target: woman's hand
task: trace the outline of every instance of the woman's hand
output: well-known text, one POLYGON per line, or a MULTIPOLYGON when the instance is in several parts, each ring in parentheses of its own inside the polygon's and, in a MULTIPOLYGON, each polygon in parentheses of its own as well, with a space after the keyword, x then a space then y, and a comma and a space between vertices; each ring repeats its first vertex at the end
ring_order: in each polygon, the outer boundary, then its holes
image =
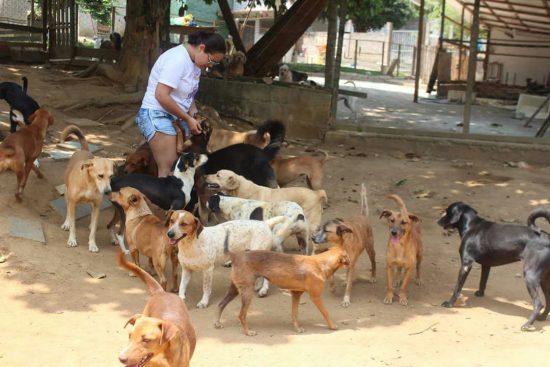
POLYGON ((189 117, 186 121, 187 125, 192 134, 196 135, 201 133, 202 132, 199 121, 198 121, 194 118, 190 116, 189 117))

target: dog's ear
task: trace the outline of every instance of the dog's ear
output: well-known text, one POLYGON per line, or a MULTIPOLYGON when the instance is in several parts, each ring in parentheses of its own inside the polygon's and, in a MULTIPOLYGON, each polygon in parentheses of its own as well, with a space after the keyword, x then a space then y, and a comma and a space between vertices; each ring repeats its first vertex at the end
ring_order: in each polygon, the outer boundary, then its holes
POLYGON ((198 238, 204 228, 201 222, 195 217, 196 233, 196 237, 198 238))
POLYGON ((417 216, 414 214, 409 213, 409 215, 408 215, 410 220, 417 223, 421 222, 421 219, 417 216))
POLYGON ((29 118, 29 122, 32 124, 37 115, 37 112, 36 111, 30 115, 29 118))
POLYGON ((81 170, 87 169, 91 167, 93 167, 93 162, 87 161, 83 161, 85 162, 82 162, 81 166, 81 170))
POLYGON ((128 324, 134 325, 137 319, 143 316, 141 315, 143 314, 136 314, 129 318, 128 320, 124 326, 124 328, 126 328, 128 324))
POLYGON ((179 331, 178 327, 175 326, 171 321, 163 320, 160 326, 160 328, 162 332, 162 334, 160 342, 161 345, 169 341, 175 337, 179 331))
POLYGON ((384 218, 382 217, 386 218, 390 217, 392 214, 390 210, 383 210, 379 217, 379 219, 384 218))
POLYGON ((173 210, 169 210, 166 214, 166 219, 164 225, 166 227, 168 227, 170 222, 171 217, 173 213, 173 210))
POLYGON ((339 237, 341 237, 346 233, 352 233, 353 231, 350 227, 344 224, 340 224, 337 226, 336 233, 339 237))
POLYGON ((137 195, 133 194, 128 198, 127 202, 129 205, 134 206, 139 202, 139 197, 137 195))
POLYGON ((52 115, 50 113, 48 116, 48 126, 49 126, 53 125, 54 121, 54 119, 52 115))

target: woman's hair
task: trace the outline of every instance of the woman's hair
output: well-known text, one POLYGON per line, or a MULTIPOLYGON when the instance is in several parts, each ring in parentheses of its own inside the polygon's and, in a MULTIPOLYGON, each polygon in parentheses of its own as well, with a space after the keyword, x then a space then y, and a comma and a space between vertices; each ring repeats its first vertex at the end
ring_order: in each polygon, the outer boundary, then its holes
POLYGON ((226 47, 225 41, 223 37, 217 33, 213 33, 209 32, 200 31, 195 33, 188 35, 188 44, 195 46, 202 44, 206 45, 205 46, 205 51, 211 53, 221 53, 225 54, 227 52, 226 47))

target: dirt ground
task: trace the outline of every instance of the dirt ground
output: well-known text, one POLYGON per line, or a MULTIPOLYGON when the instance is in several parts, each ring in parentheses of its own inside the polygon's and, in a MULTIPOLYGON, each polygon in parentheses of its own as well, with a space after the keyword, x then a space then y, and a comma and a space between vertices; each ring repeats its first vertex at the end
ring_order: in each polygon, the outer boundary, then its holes
MULTIPOLYGON (((244 366, 389 366, 501 366, 529 363, 530 367, 547 365, 550 353, 548 348, 550 321, 536 322, 537 330, 529 333, 521 332, 520 327, 532 310, 519 263, 492 270, 485 298, 478 298, 473 295, 479 281, 480 267, 476 265, 465 285, 459 307, 447 310, 439 305, 451 295, 458 270, 458 234, 446 237, 436 223, 445 205, 461 200, 473 205, 482 215, 493 220, 524 223, 528 214, 536 205, 549 205, 550 167, 513 168, 496 161, 463 161, 460 156, 405 158, 406 151, 369 152, 367 141, 363 147, 321 145, 331 156, 326 165, 324 185, 330 202, 323 219, 351 216, 359 210, 359 184, 366 182, 377 255, 378 281, 374 286, 366 281, 369 268, 365 255, 361 259, 349 309, 340 306, 344 288, 344 269, 337 272, 337 294, 325 293, 325 304, 340 330, 329 331, 318 311, 305 295, 300 310, 300 320, 306 332, 298 335, 292 330, 290 318, 291 299, 287 292, 272 288, 267 298, 254 300, 249 317, 250 327, 258 332, 257 337, 246 337, 241 332, 237 317, 240 301, 231 302, 224 314, 225 329, 218 330, 213 327, 217 304, 225 292, 228 282, 228 269, 221 267, 216 270, 210 308, 195 309, 202 293, 201 274, 194 274, 187 303, 198 337, 197 347, 191 363, 195 366, 239 365, 244 366), (410 210, 422 218, 424 250, 423 286, 410 285, 409 306, 382 304, 385 290, 385 250, 388 231, 384 221, 377 219, 382 208, 394 206, 386 197, 390 192, 402 195, 410 210)), ((110 245, 105 225, 112 214, 112 208, 102 211, 98 233, 99 254, 91 254, 87 249, 89 216, 77 222, 79 247, 66 247, 67 233, 60 229, 63 219, 47 205, 58 196, 54 187, 62 183, 66 162, 41 158, 43 181, 31 174, 21 205, 14 201, 15 177, 11 172, 2 174, 0 180, 0 255, 5 260, 0 267, 0 366, 119 366, 117 355, 127 342, 127 331, 122 327, 131 315, 141 312, 147 297, 144 285, 117 267, 115 261, 116 247, 110 245), (10 237, 8 219, 10 215, 40 221, 46 237, 46 244, 10 237), (88 270, 106 274, 105 279, 94 279, 87 275, 88 270)), ((53 106, 97 95, 116 95, 121 92, 102 80, 70 80, 61 71, 21 65, 0 65, 0 80, 18 81, 22 74, 30 80, 29 93, 54 113, 56 122, 48 135, 46 151, 55 143, 67 117, 83 117, 106 120, 138 110, 138 105, 78 109, 66 112, 53 106)), ((121 160, 142 138, 134 127, 122 133, 117 124, 106 124, 100 127, 85 128, 88 137, 105 148, 96 154, 121 160)), ((318 142, 292 143, 284 149, 283 154, 302 154, 305 148, 318 142)), ((0 130, 7 131, 7 109, 3 101, 0 107, 0 130)))

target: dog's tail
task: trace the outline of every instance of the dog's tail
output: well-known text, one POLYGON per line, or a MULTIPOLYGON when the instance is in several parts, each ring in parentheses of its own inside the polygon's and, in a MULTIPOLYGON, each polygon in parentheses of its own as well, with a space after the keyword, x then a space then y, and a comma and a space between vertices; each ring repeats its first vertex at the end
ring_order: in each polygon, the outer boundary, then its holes
POLYGON ((24 75, 22 78, 23 86, 23 88, 22 88, 25 94, 27 94, 28 84, 28 80, 24 75))
POLYGON ((86 139, 83 133, 80 129, 80 128, 74 125, 68 125, 61 133, 61 141, 64 142, 68 137, 69 136, 73 134, 76 135, 79 141, 81 146, 81 150, 88 151, 89 151, 89 147, 86 139))
POLYGON ((277 120, 267 120, 260 126, 259 126, 256 132, 257 139, 263 139, 265 134, 269 132, 270 140, 269 145, 274 144, 281 145, 285 139, 286 131, 286 127, 281 121, 277 120))
POLYGON ((388 198, 394 201, 398 206, 400 210, 403 217, 408 217, 408 212, 404 202, 403 201, 398 195, 394 194, 390 195, 389 194, 388 198))
POLYGON ((537 226, 535 222, 538 218, 542 217, 545 218, 550 224, 550 209, 542 208, 537 208, 531 212, 527 220, 527 226, 533 230, 538 234, 540 235, 541 231, 541 229, 537 226))
POLYGON ((321 149, 317 149, 315 152, 321 153, 322 157, 321 155, 319 158, 323 164, 324 163, 325 163, 329 157, 329 155, 327 151, 321 149))
POLYGON ((14 155, 15 153, 15 149, 12 147, 0 147, 0 160, 8 158, 14 155))
POLYGON ((319 189, 321 190, 315 190, 315 192, 319 198, 323 200, 322 205, 325 206, 328 204, 328 198, 325 190, 319 189))
POLYGON ((150 294, 154 294, 164 292, 162 287, 152 276, 142 269, 136 265, 125 260, 124 253, 119 249, 117 256, 117 261, 118 265, 133 273, 143 281, 146 285, 150 294))
POLYGON ((361 195, 360 193, 361 199, 361 213, 359 213, 363 216, 369 216, 369 211, 367 197, 367 191, 366 186, 363 182, 361 185, 361 195))

